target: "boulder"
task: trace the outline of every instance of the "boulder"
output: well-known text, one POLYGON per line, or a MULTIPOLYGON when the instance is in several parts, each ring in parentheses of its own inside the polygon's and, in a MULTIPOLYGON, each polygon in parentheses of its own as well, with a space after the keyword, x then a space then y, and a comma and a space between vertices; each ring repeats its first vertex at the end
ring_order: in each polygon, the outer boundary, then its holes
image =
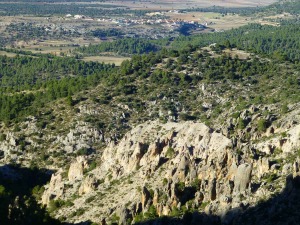
POLYGON ((257 163, 257 173, 256 175, 260 178, 266 173, 269 171, 270 167, 270 163, 268 159, 269 158, 263 157, 265 158, 260 158, 257 163))
POLYGON ((238 166, 236 174, 234 180, 234 193, 238 194, 241 193, 245 192, 249 186, 251 178, 252 166, 252 164, 246 164, 246 163, 238 166))
POLYGON ((97 186, 97 180, 92 176, 90 175, 86 177, 81 184, 81 185, 78 191, 80 196, 81 195, 82 195, 86 193, 89 193, 95 190, 97 186))

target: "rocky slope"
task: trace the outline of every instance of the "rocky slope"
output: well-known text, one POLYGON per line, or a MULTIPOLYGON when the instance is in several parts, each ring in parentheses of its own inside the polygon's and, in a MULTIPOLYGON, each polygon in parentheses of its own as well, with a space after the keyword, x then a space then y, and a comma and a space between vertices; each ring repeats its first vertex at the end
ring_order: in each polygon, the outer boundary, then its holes
MULTIPOLYGON (((218 53, 210 48, 187 50, 179 56, 174 56, 151 63, 151 68, 143 67, 145 58, 138 56, 130 62, 126 62, 133 72, 112 74, 107 81, 91 89, 80 92, 71 98, 72 104, 67 104, 67 99, 59 99, 44 108, 38 110, 35 116, 29 116, 19 122, 0 123, 0 169, 2 164, 9 164, 27 168, 46 168, 46 174, 52 176, 48 184, 36 187, 34 197, 44 204, 53 217, 68 223, 94 222, 102 224, 199 224, 201 220, 203 224, 248 224, 242 219, 258 217, 257 221, 272 213, 258 210, 271 203, 270 210, 280 209, 285 199, 298 199, 295 193, 299 169, 300 145, 299 136, 300 130, 299 81, 296 66, 289 63, 276 65, 269 60, 250 55, 245 59, 234 58, 218 53), (231 76, 227 77, 229 68, 240 68, 231 76), (119 82, 115 88, 114 80, 119 82)), ((9 170, 4 170, 5 175, 11 176, 9 170)), ((290 210, 297 212, 296 207, 291 207, 290 210)))
POLYGON ((253 106, 241 113, 240 117, 249 120, 248 126, 243 129, 239 129, 233 135, 226 131, 232 126, 237 127, 238 119, 227 121, 222 129, 215 130, 200 122, 162 123, 158 121, 148 121, 133 128, 118 143, 112 142, 100 153, 100 158, 96 160, 97 166, 92 165, 88 156, 77 157, 70 165, 67 176, 65 171, 59 171, 52 175, 51 182, 47 185, 41 201, 48 205, 60 199, 73 204, 64 204, 60 209, 56 209, 55 216, 74 222, 80 222, 90 220, 100 223, 102 221, 124 224, 150 219, 157 216, 178 216, 196 210, 211 215, 215 215, 225 224, 236 220, 232 211, 244 211, 260 202, 264 201, 281 192, 285 188, 287 175, 294 173, 294 177, 298 173, 299 153, 300 141, 299 108, 296 104, 291 111, 284 117, 269 116, 265 119, 269 121, 267 129, 259 132, 254 125, 263 118, 260 106, 253 106))

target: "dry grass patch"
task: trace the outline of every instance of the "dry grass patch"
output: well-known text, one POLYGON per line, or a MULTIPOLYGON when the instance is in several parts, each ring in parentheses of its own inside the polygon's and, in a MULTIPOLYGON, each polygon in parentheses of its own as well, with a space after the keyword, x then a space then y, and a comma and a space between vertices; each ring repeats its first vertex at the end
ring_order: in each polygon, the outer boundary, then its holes
POLYGON ((92 61, 108 63, 112 64, 113 62, 116 66, 120 66, 123 61, 127 59, 131 59, 127 57, 113 56, 87 56, 89 57, 84 57, 83 60, 86 61, 92 61))
POLYGON ((227 49, 225 50, 224 51, 224 52, 230 55, 231 55, 231 57, 239 56, 237 57, 240 59, 246 59, 250 57, 250 53, 245 52, 245 51, 235 49, 229 50, 231 49, 227 49))

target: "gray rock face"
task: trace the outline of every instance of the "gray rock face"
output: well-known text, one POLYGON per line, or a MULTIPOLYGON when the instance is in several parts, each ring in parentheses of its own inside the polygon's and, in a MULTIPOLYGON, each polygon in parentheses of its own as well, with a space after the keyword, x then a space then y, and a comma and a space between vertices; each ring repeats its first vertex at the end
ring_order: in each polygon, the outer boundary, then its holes
POLYGON ((90 126, 86 123, 82 122, 78 122, 75 127, 75 128, 69 130, 69 132, 67 135, 59 136, 56 137, 56 141, 54 143, 62 145, 64 149, 68 152, 73 152, 82 148, 89 148, 92 143, 104 141, 104 137, 102 131, 90 126))
POLYGON ((79 191, 79 195, 83 195, 84 194, 89 193, 95 190, 97 186, 97 180, 92 176, 90 175, 86 177, 83 181, 80 187, 79 188, 78 193, 79 191))
MULTIPOLYGON (((280 157, 274 148, 279 147, 281 136, 269 136, 261 142, 247 143, 240 141, 238 136, 231 139, 221 133, 214 131, 204 124, 192 122, 176 123, 169 122, 165 124, 155 121, 149 121, 134 128, 123 137, 118 143, 111 142, 103 151, 97 162, 98 167, 84 175, 84 170, 88 168, 87 159, 83 157, 78 158, 70 165, 67 184, 73 186, 73 194, 80 194, 79 198, 73 204, 80 205, 85 204, 87 198, 101 195, 102 208, 94 204, 86 211, 85 215, 81 216, 82 220, 92 218, 100 224, 100 218, 96 218, 93 214, 99 214, 108 219, 115 213, 120 219, 120 224, 125 224, 132 217, 140 213, 146 213, 153 205, 159 216, 170 215, 174 207, 178 209, 194 207, 203 209, 208 213, 219 215, 226 221, 231 221, 229 212, 234 208, 239 211, 263 198, 272 194, 266 183, 258 181, 269 179, 271 173, 277 173, 281 168, 278 163, 281 160, 270 160, 270 156, 280 157), (97 180, 104 182, 98 185, 97 180)), ((61 196, 61 189, 55 190, 55 186, 63 186, 61 180, 56 181, 54 177, 46 191, 43 198, 45 203, 54 197, 61 196)), ((284 162, 281 173, 288 174, 294 171, 296 177, 299 172, 300 164, 297 160, 295 163, 284 162)), ((289 145, 295 147, 299 141, 295 139, 297 132, 296 126, 289 131, 285 142, 281 146, 289 145)), ((58 214, 63 215, 65 211, 61 210, 58 214)), ((240 135, 245 135, 245 131, 240 131, 240 135)), ((242 115, 246 118, 250 112, 242 115)), ((278 132, 274 127, 274 133, 278 132)))
POLYGON ((208 191, 210 200, 212 201, 216 199, 216 179, 212 179, 209 184, 208 191))
POLYGON ((143 212, 146 211, 149 205, 149 201, 151 198, 150 193, 146 187, 143 187, 142 191, 142 195, 141 199, 142 207, 143 212))
POLYGON ((101 159, 103 163, 101 166, 103 171, 114 170, 116 161, 118 162, 118 166, 122 168, 118 174, 118 176, 128 174, 136 170, 137 166, 145 168, 147 170, 153 171, 159 167, 161 162, 162 157, 167 158, 172 154, 172 162, 176 165, 176 169, 178 169, 177 176, 184 178, 185 170, 193 168, 191 159, 198 158, 205 158, 212 154, 217 158, 225 156, 224 150, 232 145, 230 140, 221 134, 214 132, 212 133, 210 128, 200 123, 187 122, 183 123, 173 123, 161 124, 155 120, 136 127, 131 132, 127 133, 121 141, 117 145, 111 144, 105 149, 101 159), (152 144, 151 140, 148 148, 144 143, 149 143, 149 138, 156 140, 152 144), (171 154, 169 148, 174 149, 171 154), (159 132, 157 132, 157 128, 160 128, 159 132))
POLYGON ((245 192, 249 186, 250 182, 252 169, 252 165, 246 164, 242 164, 238 167, 234 180, 234 191, 236 194, 245 192))
POLYGON ((78 179, 82 179, 83 177, 84 169, 88 168, 88 164, 86 158, 84 156, 80 156, 76 158, 76 161, 71 164, 68 173, 68 177, 69 181, 74 181, 78 179))
POLYGON ((257 176, 260 177, 261 177, 269 171, 270 167, 270 163, 268 158, 260 158, 257 163, 257 176))
POLYGON ((116 214, 119 218, 119 225, 127 225, 128 223, 128 219, 132 218, 132 215, 131 215, 129 210, 124 206, 121 207, 116 210, 116 214))
POLYGON ((42 202, 44 205, 48 205, 50 201, 50 200, 59 198, 63 195, 64 191, 64 184, 62 180, 62 177, 60 173, 56 173, 58 174, 53 174, 51 177, 50 183, 49 184, 42 196, 42 202))

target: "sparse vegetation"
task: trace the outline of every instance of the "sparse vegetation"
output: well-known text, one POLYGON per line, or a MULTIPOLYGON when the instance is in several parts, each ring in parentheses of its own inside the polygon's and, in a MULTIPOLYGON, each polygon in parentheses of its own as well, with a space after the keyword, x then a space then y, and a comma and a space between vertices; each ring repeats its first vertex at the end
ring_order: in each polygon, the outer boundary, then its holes
POLYGON ((171 147, 170 146, 167 150, 166 155, 167 157, 172 158, 174 156, 175 152, 173 148, 171 147))

